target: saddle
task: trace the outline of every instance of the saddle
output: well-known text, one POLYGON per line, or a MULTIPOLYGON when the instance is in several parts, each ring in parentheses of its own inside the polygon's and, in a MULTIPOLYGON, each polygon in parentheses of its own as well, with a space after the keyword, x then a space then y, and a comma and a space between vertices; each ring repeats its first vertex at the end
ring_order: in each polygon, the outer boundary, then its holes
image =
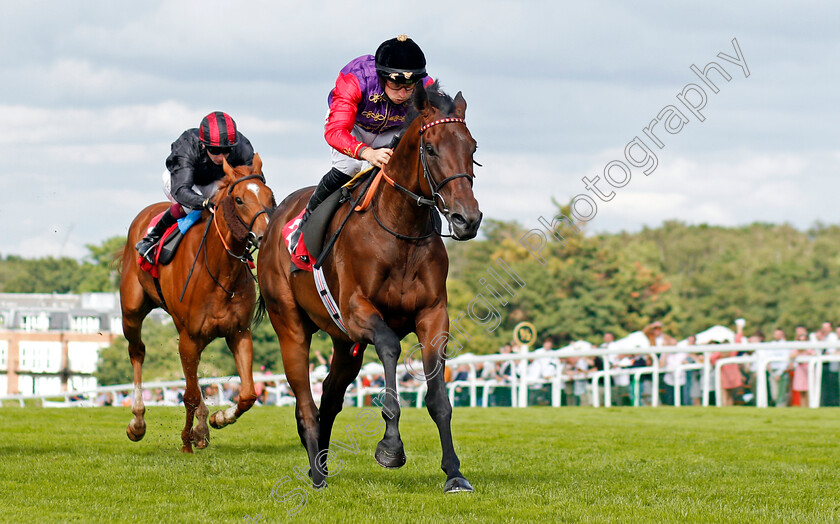
MULTIPOLYGON (((338 207, 352 198, 351 190, 365 181, 373 171, 373 167, 358 174, 350 181, 318 205, 304 224, 295 252, 291 256, 293 266, 291 271, 300 270, 312 272, 316 263, 324 252, 325 248, 329 251, 333 240, 340 233, 341 229, 337 230, 328 242, 326 238, 326 231, 338 207)), ((284 226, 282 235, 287 248, 292 234, 298 228, 305 209, 284 226)), ((362 196, 367 190, 369 186, 362 189, 362 196)))
MULTIPOLYGON (((158 267, 167 264, 171 262, 185 234, 201 217, 201 210, 195 210, 180 219, 166 230, 158 243, 154 248, 153 255, 156 262, 153 266, 142 256, 138 259, 141 269, 149 273, 155 278, 159 278, 159 274, 158 267)), ((160 213, 153 218, 149 223, 149 227, 153 227, 159 221, 164 213, 160 213)))

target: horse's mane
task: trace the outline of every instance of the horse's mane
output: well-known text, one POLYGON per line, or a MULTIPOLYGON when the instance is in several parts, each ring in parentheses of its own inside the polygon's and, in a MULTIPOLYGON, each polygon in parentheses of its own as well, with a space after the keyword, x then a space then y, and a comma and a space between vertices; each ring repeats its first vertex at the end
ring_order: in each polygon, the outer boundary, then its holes
POLYGON ((455 104, 453 98, 449 95, 441 90, 439 80, 435 80, 433 83, 426 87, 423 91, 417 90, 412 99, 414 103, 406 117, 405 122, 400 132, 400 134, 419 116, 419 112, 422 107, 424 98, 428 99, 430 104, 447 116, 451 114, 455 108, 455 104))

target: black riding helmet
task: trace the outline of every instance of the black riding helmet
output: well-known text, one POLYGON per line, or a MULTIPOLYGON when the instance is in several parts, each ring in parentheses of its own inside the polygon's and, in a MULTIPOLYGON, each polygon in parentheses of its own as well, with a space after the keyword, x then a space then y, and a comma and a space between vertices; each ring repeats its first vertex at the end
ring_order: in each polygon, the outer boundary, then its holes
POLYGON ((426 59, 420 47, 412 40, 405 35, 399 35, 398 37, 387 40, 378 47, 375 56, 375 65, 378 75, 383 78, 401 84, 414 84, 426 76, 426 59))

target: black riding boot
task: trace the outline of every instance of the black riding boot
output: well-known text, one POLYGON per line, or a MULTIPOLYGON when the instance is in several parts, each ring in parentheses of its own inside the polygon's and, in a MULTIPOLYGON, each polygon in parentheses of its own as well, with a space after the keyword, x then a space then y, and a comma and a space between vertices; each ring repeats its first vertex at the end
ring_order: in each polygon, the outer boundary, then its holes
POLYGON ((136 244, 136 248, 139 254, 145 258, 150 264, 155 264, 153 253, 153 248, 157 245, 165 231, 177 221, 171 214, 168 208, 161 218, 148 234, 136 244))
POLYGON ((321 180, 310 198, 297 230, 293 234, 289 243, 289 248, 290 252, 294 252, 300 237, 304 223, 306 222, 313 211, 334 192, 336 191, 349 181, 352 178, 335 168, 332 168, 321 180))

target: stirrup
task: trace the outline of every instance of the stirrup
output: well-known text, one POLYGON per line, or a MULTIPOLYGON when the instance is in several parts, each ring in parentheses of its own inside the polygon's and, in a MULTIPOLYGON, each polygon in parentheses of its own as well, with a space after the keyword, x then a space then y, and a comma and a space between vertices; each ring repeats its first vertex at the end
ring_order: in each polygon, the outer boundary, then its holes
POLYGON ((151 239, 144 238, 139 241, 135 247, 141 257, 145 259, 149 264, 156 265, 156 260, 154 259, 155 247, 160 243, 160 239, 155 240, 151 239), (144 252, 142 249, 144 243, 149 243, 148 248, 147 246, 144 252))
POLYGON ((291 238, 290 238, 288 246, 288 250, 290 254, 294 254, 302 234, 300 227, 297 228, 292 234, 291 238))
POLYGON ((292 234, 289 240, 288 247, 289 252, 293 255, 302 236, 302 229, 304 225, 311 216, 312 212, 309 209, 307 204, 306 212, 302 216, 297 228, 292 234))

